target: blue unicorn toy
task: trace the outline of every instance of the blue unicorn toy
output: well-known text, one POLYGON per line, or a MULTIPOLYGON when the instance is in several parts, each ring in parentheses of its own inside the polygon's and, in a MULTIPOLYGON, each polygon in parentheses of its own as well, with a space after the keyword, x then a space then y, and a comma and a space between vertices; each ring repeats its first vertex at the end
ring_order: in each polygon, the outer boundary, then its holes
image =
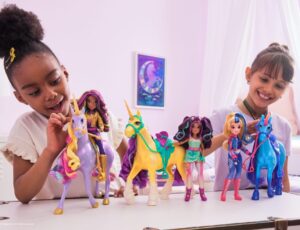
POLYGON ((253 151, 250 162, 247 175, 248 179, 256 186, 252 195, 252 200, 259 200, 259 193, 258 186, 263 182, 263 178, 260 175, 261 169, 267 169, 267 181, 268 185, 267 192, 269 198, 273 197, 275 191, 275 195, 282 195, 282 188, 283 168, 286 156, 286 152, 284 147, 282 143, 276 140, 275 136, 271 134, 272 130, 272 126, 271 122, 272 118, 269 113, 266 117, 262 114, 260 121, 256 124, 257 134, 256 139, 254 143, 253 151))

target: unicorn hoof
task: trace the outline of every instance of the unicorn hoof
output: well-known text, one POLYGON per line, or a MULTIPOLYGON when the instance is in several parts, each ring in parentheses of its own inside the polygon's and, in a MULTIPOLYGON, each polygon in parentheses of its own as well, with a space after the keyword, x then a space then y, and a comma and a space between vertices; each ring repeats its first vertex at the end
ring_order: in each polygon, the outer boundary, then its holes
POLYGON ((108 198, 104 198, 102 204, 105 205, 109 205, 110 202, 108 198))
POLYGON ((57 215, 62 215, 63 213, 63 209, 59 208, 57 208, 54 210, 54 214, 57 215))
POLYGON ((104 193, 102 192, 98 192, 100 193, 96 194, 96 198, 104 198, 104 193))
POLYGON ((99 203, 97 202, 95 202, 92 206, 92 208, 98 208, 99 207, 99 203))
POLYGON ((157 204, 157 202, 153 200, 149 200, 147 204, 149 205, 147 206, 156 206, 157 204))
POLYGON ((276 189, 275 194, 276 195, 282 195, 282 189, 280 188, 281 189, 276 189))
POLYGON ((268 190, 268 192, 267 193, 269 198, 270 198, 274 197, 274 193, 273 190, 268 190))
POLYGON ((124 193, 124 197, 126 201, 127 204, 133 204, 135 203, 135 199, 134 194, 132 191, 128 191, 125 189, 124 193))
POLYGON ((163 200, 168 200, 169 199, 169 195, 168 194, 164 194, 164 193, 160 195, 160 198, 163 200))
POLYGON ((127 204, 131 205, 135 203, 135 199, 133 198, 125 198, 127 204))
POLYGON ((254 200, 259 200, 259 195, 258 191, 254 191, 251 199, 254 200))

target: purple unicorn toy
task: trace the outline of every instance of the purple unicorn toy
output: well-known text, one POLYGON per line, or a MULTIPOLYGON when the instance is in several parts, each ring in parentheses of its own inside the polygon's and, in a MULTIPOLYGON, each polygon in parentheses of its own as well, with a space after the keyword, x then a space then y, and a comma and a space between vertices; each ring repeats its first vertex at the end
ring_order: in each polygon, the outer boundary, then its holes
MULTIPOLYGON (((85 183, 86 192, 90 203, 93 208, 97 208, 99 205, 92 194, 91 187, 91 178, 93 174, 97 179, 97 160, 96 155, 97 153, 94 145, 89 141, 89 136, 93 136, 93 138, 101 138, 87 132, 87 122, 84 111, 85 107, 80 111, 76 100, 73 100, 74 109, 71 107, 72 119, 68 125, 68 133, 69 135, 66 148, 59 157, 57 164, 50 173, 52 175, 61 182, 62 182, 64 186, 62 195, 58 205, 53 214, 63 214, 63 206, 65 198, 72 180, 72 179, 76 177, 78 171, 82 172, 85 183)), ((105 193, 103 203, 103 205, 109 205, 109 197, 110 179, 109 174, 112 164, 114 156, 114 151, 107 142, 103 141, 103 146, 106 156, 106 162, 105 171, 106 175, 105 186, 105 193)), ((98 180, 96 181, 96 194, 99 194, 98 180)))

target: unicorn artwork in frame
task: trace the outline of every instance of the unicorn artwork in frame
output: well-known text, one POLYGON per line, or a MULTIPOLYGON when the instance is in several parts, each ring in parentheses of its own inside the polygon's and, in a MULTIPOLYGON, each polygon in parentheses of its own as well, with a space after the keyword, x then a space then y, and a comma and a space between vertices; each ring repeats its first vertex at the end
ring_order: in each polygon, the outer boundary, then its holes
POLYGON ((136 63, 135 80, 136 78, 135 87, 135 93, 136 107, 145 108, 156 108, 160 109, 164 108, 165 104, 165 58, 160 57, 141 54, 136 54, 136 63))

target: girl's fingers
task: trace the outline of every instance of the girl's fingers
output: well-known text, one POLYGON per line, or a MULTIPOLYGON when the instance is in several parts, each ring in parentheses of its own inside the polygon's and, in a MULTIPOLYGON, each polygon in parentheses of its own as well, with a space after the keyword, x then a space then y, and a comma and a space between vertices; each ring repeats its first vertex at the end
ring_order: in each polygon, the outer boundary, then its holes
POLYGON ((56 114, 58 113, 53 113, 50 115, 49 122, 58 126, 63 127, 66 123, 70 121, 71 118, 69 117, 67 117, 60 113, 56 114))

